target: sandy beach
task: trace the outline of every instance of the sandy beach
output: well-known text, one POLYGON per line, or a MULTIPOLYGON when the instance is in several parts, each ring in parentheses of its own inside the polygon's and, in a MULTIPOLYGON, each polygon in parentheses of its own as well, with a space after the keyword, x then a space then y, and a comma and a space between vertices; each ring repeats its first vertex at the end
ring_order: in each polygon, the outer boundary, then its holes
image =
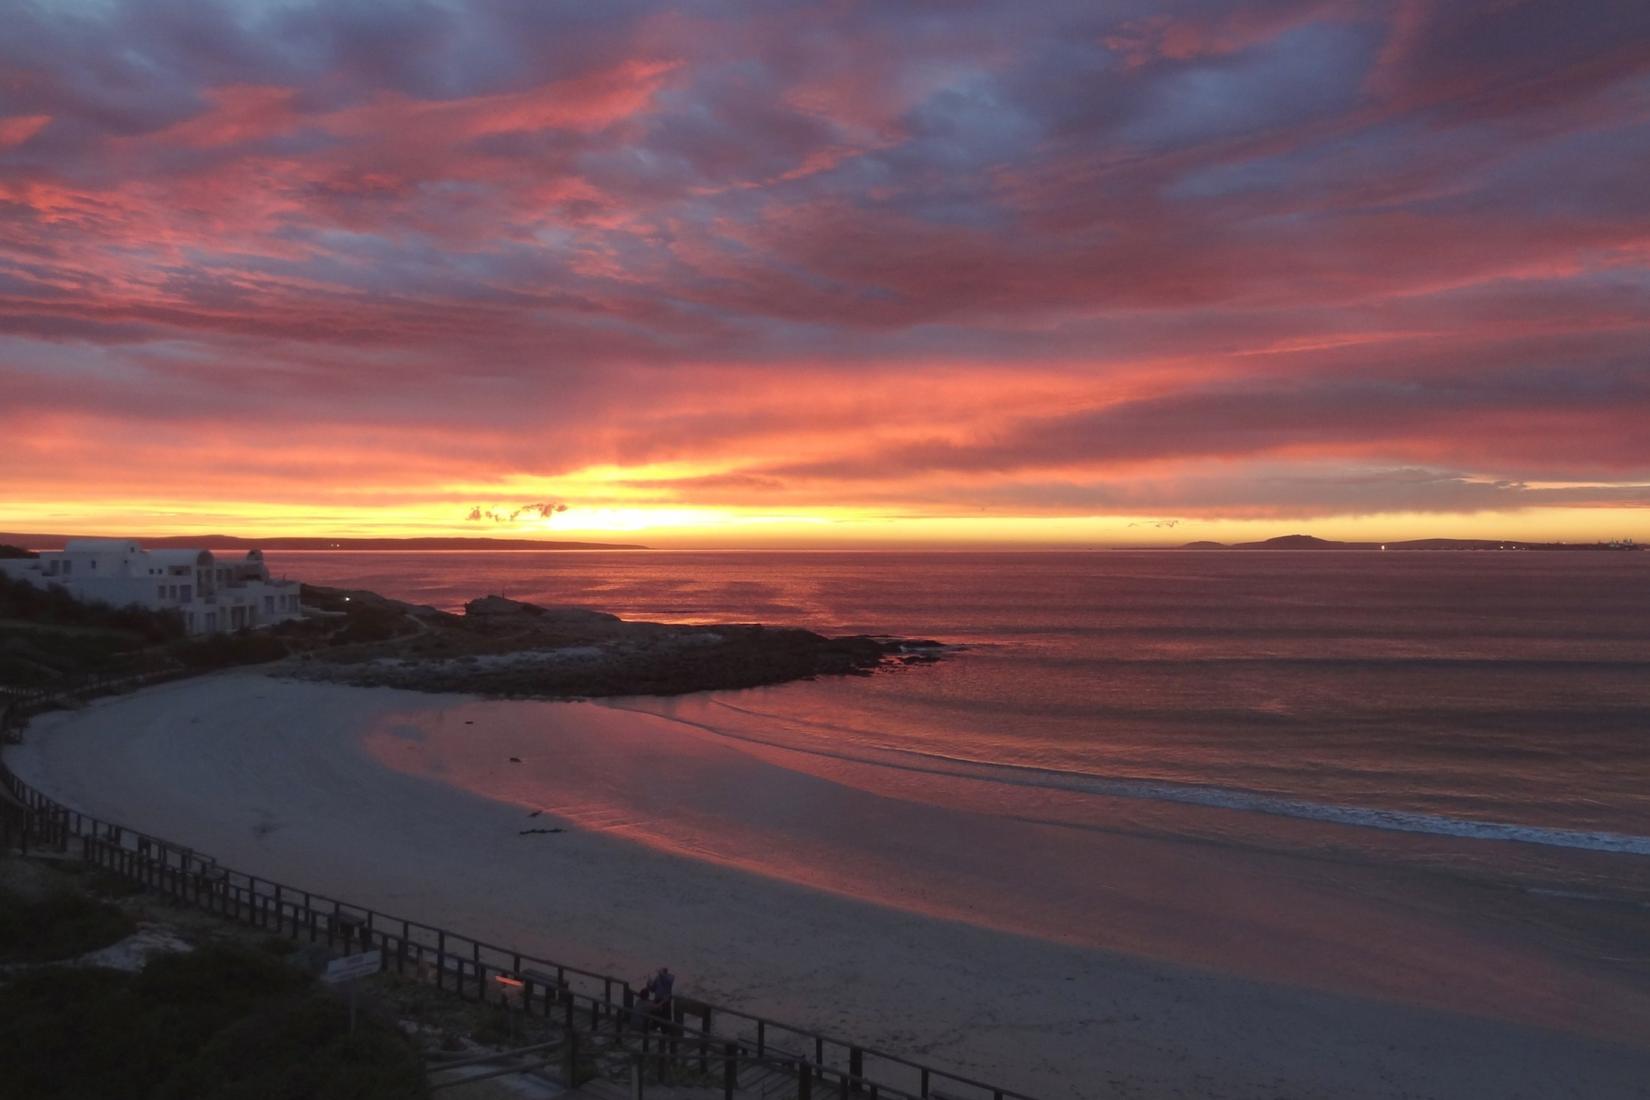
POLYGON ((1098 817, 1027 821, 925 797, 896 798, 633 704, 501 701, 281 680, 243 672, 174 684, 40 718, 7 757, 19 775, 68 805, 210 852, 227 865, 580 965, 635 975, 668 962, 687 992, 825 1030, 1046 1097, 1571 1097, 1601 1100, 1650 1096, 1650 996, 1641 959, 1625 959, 1553 919, 1552 901, 1405 874, 1108 831, 1098 817), (522 835, 528 827, 554 825, 566 832, 522 835))

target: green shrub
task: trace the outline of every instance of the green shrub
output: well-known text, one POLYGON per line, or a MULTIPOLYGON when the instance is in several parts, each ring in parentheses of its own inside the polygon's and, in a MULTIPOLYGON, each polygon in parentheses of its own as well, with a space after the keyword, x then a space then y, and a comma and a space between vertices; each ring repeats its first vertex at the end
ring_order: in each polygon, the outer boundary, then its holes
POLYGON ((280 639, 263 632, 242 631, 234 634, 213 634, 194 639, 175 648, 172 654, 187 668, 201 670, 214 669, 279 660, 290 654, 287 645, 280 639))
POLYGON ((148 1054, 151 1032, 140 1001, 132 995, 130 975, 103 969, 50 967, 15 974, 0 990, 0 1078, 6 1095, 34 1100, 86 1100, 93 1097, 141 1097, 147 1094, 151 1080, 148 1054))
POLYGON ((48 967, 13 974, 0 989, 0 1093, 35 1100, 86 1100, 93 1097, 126 1100, 278 1100, 385 1100, 426 1096, 421 1060, 414 1048, 390 1026, 364 1015, 357 1033, 349 1037, 345 1008, 308 976, 255 949, 223 946, 156 958, 137 976, 101 969, 48 967))
POLYGON ((313 978, 262 952, 237 946, 213 945, 187 953, 162 956, 152 960, 138 976, 135 992, 148 1003, 181 1053, 197 1049, 226 1022, 240 1018, 268 999, 289 997, 313 988, 313 978))
POLYGON ((11 895, 0 895, 0 962, 43 962, 69 959, 117 942, 132 934, 137 929, 130 917, 114 906, 64 889, 36 901, 26 901, 11 895))
POLYGON ((117 608, 104 604, 79 600, 60 587, 37 588, 22 579, 0 576, 0 617, 56 626, 99 627, 129 632, 147 641, 158 642, 184 637, 186 625, 177 611, 152 611, 136 606, 117 608))
POLYGON ((393 1028, 373 1020, 361 1020, 354 1035, 348 1034, 347 1009, 335 998, 321 993, 264 1004, 254 1013, 219 1032, 194 1060, 181 1067, 156 1094, 156 1100, 402 1100, 428 1095, 419 1053, 393 1028))
POLYGON ((384 641, 406 633, 410 629, 404 614, 396 610, 380 607, 362 606, 349 611, 346 626, 334 637, 338 643, 355 643, 384 641))

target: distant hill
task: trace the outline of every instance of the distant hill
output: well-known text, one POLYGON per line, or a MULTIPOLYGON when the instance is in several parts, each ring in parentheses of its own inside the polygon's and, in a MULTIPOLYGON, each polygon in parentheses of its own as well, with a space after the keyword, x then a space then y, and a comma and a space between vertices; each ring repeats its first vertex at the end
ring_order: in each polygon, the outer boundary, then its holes
POLYGON ((1216 549, 1263 550, 1339 550, 1343 549, 1378 550, 1384 545, 1377 543, 1351 543, 1327 540, 1303 534, 1292 534, 1260 541, 1229 544, 1212 541, 1199 541, 1185 544, 1177 549, 1211 550, 1216 549))
POLYGON ((1511 540, 1494 540, 1435 538, 1382 543, 1333 541, 1302 534, 1293 534, 1260 541, 1231 544, 1203 541, 1185 544, 1177 549, 1294 550, 1424 551, 1429 550, 1462 551, 1518 550, 1523 551, 1607 551, 1638 550, 1644 548, 1630 542, 1604 543, 1536 543, 1511 540))
POLYGON ((1300 550, 1364 549, 1379 549, 1381 544, 1351 543, 1326 540, 1312 536, 1301 534, 1292 534, 1262 541, 1235 544, 1234 549, 1277 549, 1300 550))
POLYGON ((85 537, 129 537, 150 549, 173 548, 198 548, 214 550, 404 550, 640 550, 648 547, 638 544, 626 544, 473 537, 361 538, 274 537, 266 538, 246 538, 219 534, 166 537, 62 535, 58 534, 0 533, 0 542, 34 550, 60 550, 69 539, 85 537))

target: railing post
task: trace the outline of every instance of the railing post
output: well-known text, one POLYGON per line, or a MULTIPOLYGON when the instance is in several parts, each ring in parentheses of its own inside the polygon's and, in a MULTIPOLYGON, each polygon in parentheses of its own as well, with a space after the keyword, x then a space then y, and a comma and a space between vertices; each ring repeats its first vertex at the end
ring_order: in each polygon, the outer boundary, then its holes
POLYGON ((578 1032, 569 1029, 564 1054, 564 1077, 568 1089, 577 1087, 578 1045, 578 1032))
POLYGON ((737 1087, 737 1078, 738 1064, 736 1058, 737 1050, 735 1043, 729 1042, 724 1045, 724 1077, 723 1084, 724 1100, 733 1100, 734 1093, 737 1087))
POLYGON ((862 1049, 853 1045, 849 1050, 849 1073, 852 1080, 845 1082, 845 1091, 852 1091, 856 1092, 861 1091, 857 1078, 863 1078, 863 1059, 864 1053, 862 1049))
POLYGON ((798 1080, 797 1100, 811 1100, 814 1070, 807 1062, 799 1060, 796 1064, 798 1080))
POLYGON ((763 1056, 765 1052, 765 1020, 758 1020, 756 1032, 756 1053, 759 1058, 763 1056))

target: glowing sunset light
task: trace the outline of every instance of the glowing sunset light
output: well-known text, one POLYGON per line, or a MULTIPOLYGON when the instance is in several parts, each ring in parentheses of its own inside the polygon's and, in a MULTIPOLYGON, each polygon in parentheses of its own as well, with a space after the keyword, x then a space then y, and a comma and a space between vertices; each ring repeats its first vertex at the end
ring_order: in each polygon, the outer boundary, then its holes
POLYGON ((131 534, 464 535, 640 541, 659 546, 1113 546, 1259 538, 1291 532, 1380 541, 1442 535, 1528 539, 1650 538, 1650 188, 1650 5, 1584 0, 1580 4, 1221 0, 1185 4, 794 7, 502 5, 190 4, 24 3, 0 45, 0 530, 131 534))

